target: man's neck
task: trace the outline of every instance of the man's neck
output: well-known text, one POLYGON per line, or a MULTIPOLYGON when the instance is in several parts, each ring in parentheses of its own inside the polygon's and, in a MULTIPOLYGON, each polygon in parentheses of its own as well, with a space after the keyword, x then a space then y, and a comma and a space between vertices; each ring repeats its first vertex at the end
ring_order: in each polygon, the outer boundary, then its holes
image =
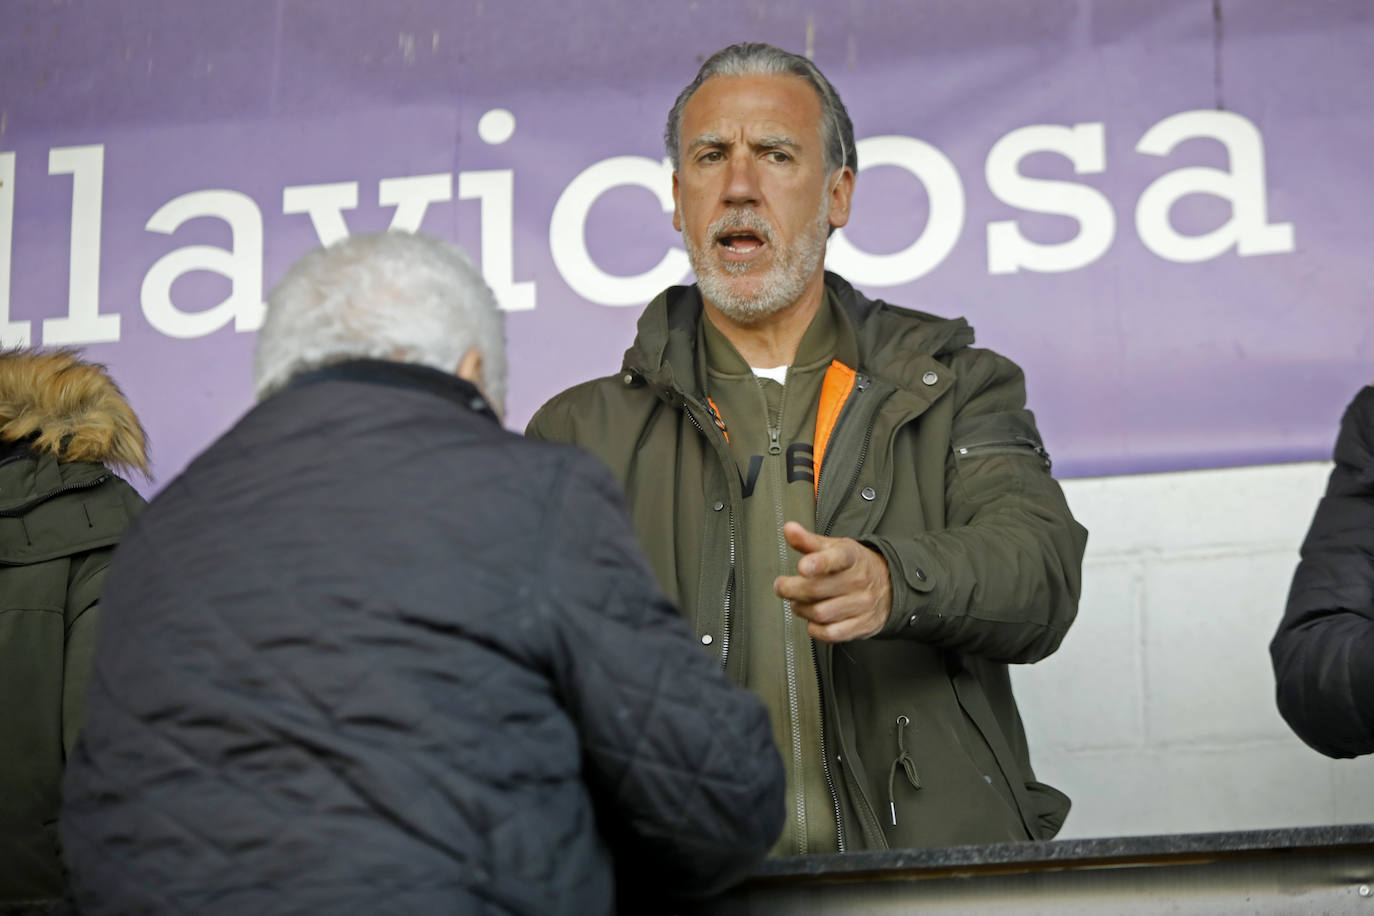
POLYGON ((703 300, 706 317, 730 342, 751 368, 770 368, 793 365, 801 341, 824 300, 824 286, 823 273, 818 273, 816 279, 807 286, 797 301, 755 323, 742 324, 727 316, 708 301, 703 300))

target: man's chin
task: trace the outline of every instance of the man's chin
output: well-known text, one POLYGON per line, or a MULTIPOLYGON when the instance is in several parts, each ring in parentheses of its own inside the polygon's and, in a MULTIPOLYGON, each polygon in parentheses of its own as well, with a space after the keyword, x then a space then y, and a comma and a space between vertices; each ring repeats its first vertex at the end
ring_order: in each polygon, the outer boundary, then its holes
POLYGON ((714 308, 735 323, 744 326, 756 325, 785 308, 789 303, 768 295, 762 284, 751 284, 747 285, 726 283, 721 285, 705 284, 701 289, 703 296, 714 308))

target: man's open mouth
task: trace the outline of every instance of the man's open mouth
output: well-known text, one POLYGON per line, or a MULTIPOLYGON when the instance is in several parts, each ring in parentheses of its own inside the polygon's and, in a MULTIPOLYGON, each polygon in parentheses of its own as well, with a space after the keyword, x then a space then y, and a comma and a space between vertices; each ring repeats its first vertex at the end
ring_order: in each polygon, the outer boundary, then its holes
POLYGON ((720 234, 716 240, 718 244, 733 252, 744 254, 757 250, 765 244, 765 240, 754 232, 747 230, 733 230, 720 234))

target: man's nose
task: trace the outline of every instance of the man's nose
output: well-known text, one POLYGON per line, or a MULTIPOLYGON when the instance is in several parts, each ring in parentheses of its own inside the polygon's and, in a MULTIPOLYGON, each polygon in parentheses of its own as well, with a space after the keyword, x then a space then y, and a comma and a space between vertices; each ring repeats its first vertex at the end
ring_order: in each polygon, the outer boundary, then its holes
POLYGON ((728 164, 727 182, 724 191, 724 202, 730 205, 744 205, 757 203, 760 196, 758 181, 757 164, 750 155, 732 157, 728 164))

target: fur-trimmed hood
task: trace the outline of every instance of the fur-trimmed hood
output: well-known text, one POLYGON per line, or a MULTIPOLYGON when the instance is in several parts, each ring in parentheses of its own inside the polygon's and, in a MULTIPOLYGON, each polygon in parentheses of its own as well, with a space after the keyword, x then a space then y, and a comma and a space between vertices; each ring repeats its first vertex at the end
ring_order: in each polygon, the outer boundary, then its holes
POLYGON ((0 352, 0 441, 24 441, 35 453, 50 454, 59 462, 90 461, 149 475, 146 434, 130 405, 103 365, 86 362, 73 350, 16 349, 0 352))

